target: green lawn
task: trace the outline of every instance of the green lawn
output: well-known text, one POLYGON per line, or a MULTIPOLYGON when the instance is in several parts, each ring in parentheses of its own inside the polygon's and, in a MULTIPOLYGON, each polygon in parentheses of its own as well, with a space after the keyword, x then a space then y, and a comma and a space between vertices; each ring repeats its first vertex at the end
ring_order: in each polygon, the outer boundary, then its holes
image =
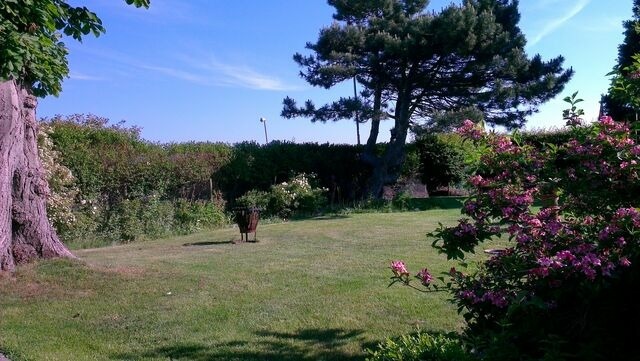
POLYGON ((0 277, 0 351, 15 360, 364 360, 364 349, 387 337, 412 331, 417 327, 430 331, 452 331, 460 328, 461 320, 444 293, 420 293, 404 287, 388 287, 390 272, 388 265, 391 259, 405 259, 414 272, 424 265, 437 273, 448 270, 453 265, 432 250, 425 234, 435 228, 438 222, 451 223, 460 216, 457 209, 418 212, 357 214, 259 226, 257 244, 230 244, 230 240, 240 237, 236 230, 228 229, 188 236, 108 248, 77 251, 80 262, 50 261, 19 268, 14 277, 0 277))

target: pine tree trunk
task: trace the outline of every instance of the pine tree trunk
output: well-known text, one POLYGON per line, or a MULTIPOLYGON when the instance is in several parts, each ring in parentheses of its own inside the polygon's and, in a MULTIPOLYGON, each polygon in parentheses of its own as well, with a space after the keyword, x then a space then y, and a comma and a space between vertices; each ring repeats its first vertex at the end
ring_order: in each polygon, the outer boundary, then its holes
POLYGON ((0 271, 13 271, 17 264, 26 263, 38 258, 74 257, 58 237, 47 217, 46 208, 46 199, 49 193, 49 189, 38 154, 37 143, 37 123, 35 115, 37 100, 30 92, 14 80, 0 82, 0 271))
POLYGON ((367 197, 378 199, 382 197, 383 191, 383 186, 388 185, 395 184, 398 180, 405 157, 405 145, 408 132, 410 116, 409 105, 409 94, 403 98, 399 98, 396 103, 396 107, 395 124, 392 130, 392 136, 381 157, 374 156, 375 148, 375 139, 371 141, 375 127, 375 136, 377 139, 378 126, 379 122, 372 122, 372 132, 363 158, 372 168, 372 173, 368 181, 367 188, 367 197))

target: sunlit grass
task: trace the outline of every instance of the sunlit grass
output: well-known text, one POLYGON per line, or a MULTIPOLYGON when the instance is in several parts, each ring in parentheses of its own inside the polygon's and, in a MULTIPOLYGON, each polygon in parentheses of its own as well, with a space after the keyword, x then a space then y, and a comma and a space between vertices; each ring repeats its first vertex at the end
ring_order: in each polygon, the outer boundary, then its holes
POLYGON ((232 244, 231 240, 240 238, 238 232, 232 228, 195 235, 107 248, 76 251, 80 261, 49 261, 19 268, 15 276, 0 278, 0 350, 18 360, 364 360, 363 348, 388 337, 412 331, 417 327, 429 331, 450 331, 459 329, 462 323, 446 293, 420 293, 400 286, 388 287, 391 259, 404 259, 413 270, 426 266, 435 273, 444 272, 453 266, 431 248, 425 234, 433 230, 439 222, 451 223, 459 217, 459 210, 434 210, 421 212, 357 214, 258 226, 258 243, 232 244))

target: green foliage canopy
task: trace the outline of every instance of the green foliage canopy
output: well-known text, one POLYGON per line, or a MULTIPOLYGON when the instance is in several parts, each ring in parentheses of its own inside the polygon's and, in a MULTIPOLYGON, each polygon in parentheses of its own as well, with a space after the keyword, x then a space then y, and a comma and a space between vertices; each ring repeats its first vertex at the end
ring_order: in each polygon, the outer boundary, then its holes
MULTIPOLYGON (((80 42, 85 35, 91 34, 98 36, 106 31, 97 15, 85 7, 70 5, 67 1, 59 0, 1 0, 0 5, 0 80, 17 80, 27 87, 37 96, 58 95, 61 90, 62 81, 69 73, 67 58, 68 50, 62 40, 63 34, 80 42)), ((125 0, 127 4, 139 7, 148 7, 151 0, 125 0)))
POLYGON ((608 94, 602 96, 601 102, 602 106, 602 113, 607 114, 619 121, 626 121, 636 119, 636 114, 640 106, 640 83, 638 76, 640 68, 640 0, 634 0, 633 4, 633 18, 623 22, 624 32, 624 40, 618 47, 618 58, 613 70, 609 75, 613 75, 612 82, 608 94))
POLYGON ((365 90, 362 94, 362 105, 347 97, 317 109, 310 101, 299 108, 291 98, 285 98, 283 116, 307 116, 320 121, 343 119, 352 115, 351 109, 358 106, 374 106, 363 111, 371 116, 386 109, 383 115, 404 123, 410 119, 428 121, 434 113, 474 106, 483 111, 489 123, 513 127, 522 126, 525 116, 531 114, 538 105, 558 94, 574 72, 562 69, 563 57, 559 56, 544 62, 538 54, 529 58, 524 50, 526 41, 519 27, 518 1, 498 0, 466 0, 461 5, 451 4, 438 13, 427 10, 429 0, 329 0, 336 10, 333 24, 321 30, 317 42, 305 45, 312 55, 295 54, 294 59, 303 69, 301 76, 312 85, 328 88, 355 76, 365 90), (382 107, 376 109, 376 99, 382 107))

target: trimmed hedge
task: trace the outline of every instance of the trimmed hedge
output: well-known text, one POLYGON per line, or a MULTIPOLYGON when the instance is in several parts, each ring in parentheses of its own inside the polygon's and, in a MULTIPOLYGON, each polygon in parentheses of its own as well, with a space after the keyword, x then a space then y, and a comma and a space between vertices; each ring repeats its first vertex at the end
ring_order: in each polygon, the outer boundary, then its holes
MULTIPOLYGON (((269 191, 272 186, 286 181, 299 174, 314 175, 317 187, 326 189, 327 202, 331 207, 352 206, 363 199, 371 169, 359 159, 364 148, 355 145, 306 143, 300 144, 283 141, 274 141, 266 145, 249 142, 235 144, 195 142, 160 144, 141 139, 139 128, 126 126, 122 123, 110 124, 107 119, 91 115, 73 115, 43 120, 48 124, 48 134, 64 166, 68 167, 75 177, 79 195, 73 207, 82 225, 66 233, 76 238, 86 237, 92 233, 99 233, 103 237, 125 241, 142 237, 154 237, 201 227, 186 226, 177 217, 187 220, 184 209, 197 209, 196 202, 209 202, 220 211, 214 216, 218 221, 201 221, 204 225, 219 224, 225 209, 230 209, 237 198, 251 191, 269 191), (165 226, 152 229, 144 225, 150 214, 157 214, 165 226), (136 217, 122 218, 123 204, 135 209, 136 217), (143 234, 132 235, 126 228, 144 229, 143 234), (192 207, 184 207, 183 202, 191 203, 192 207)), ((460 185, 461 175, 470 173, 479 157, 472 144, 463 142, 456 134, 439 134, 420 138, 414 143, 407 144, 401 180, 422 178, 427 181, 431 191, 442 185, 460 185)), ((385 145, 380 144, 378 151, 382 152, 385 145)))
POLYGON ((297 174, 305 173, 315 175, 319 186, 328 189, 329 200, 334 204, 360 199, 364 193, 365 184, 369 174, 368 167, 359 160, 359 155, 363 148, 351 145, 343 145, 310 143, 298 144, 290 142, 273 141, 267 145, 261 145, 251 142, 240 143, 233 146, 233 154, 229 162, 213 175, 213 179, 227 200, 233 200, 251 190, 268 191, 272 185, 284 182, 297 174))

